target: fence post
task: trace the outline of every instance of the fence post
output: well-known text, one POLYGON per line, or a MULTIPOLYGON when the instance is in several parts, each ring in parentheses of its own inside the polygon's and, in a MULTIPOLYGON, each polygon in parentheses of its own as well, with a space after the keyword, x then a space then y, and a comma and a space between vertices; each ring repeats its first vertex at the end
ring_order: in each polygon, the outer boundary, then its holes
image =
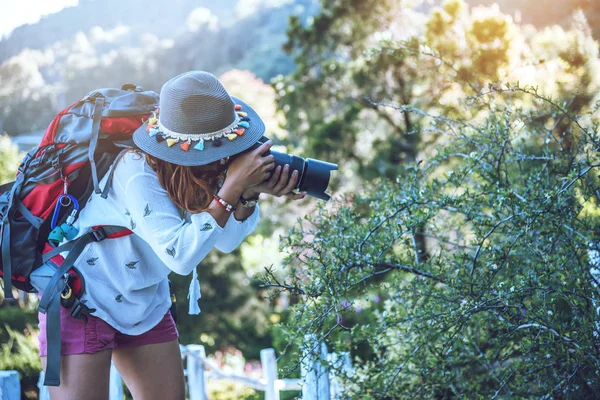
POLYGON ((190 400, 208 400, 207 391, 206 379, 204 365, 203 361, 206 355, 204 346, 195 344, 192 344, 187 346, 189 353, 187 357, 187 366, 188 388, 190 400))
POLYGON ((17 371, 0 371, 0 400, 16 400, 20 399, 21 395, 20 390, 21 390, 20 385, 19 375, 17 371))
POLYGON ((124 400, 124 395, 123 384, 122 379, 119 373, 114 364, 111 362, 110 376, 109 397, 110 400, 124 400))
POLYGON ((328 354, 328 362, 331 367, 330 374, 330 379, 331 399, 338 400, 348 399, 348 397, 343 395, 342 385, 339 378, 344 375, 351 376, 353 369, 350 356, 348 352, 342 352, 340 353, 332 353, 328 354))
POLYGON ((273 348, 261 349, 260 355, 264 379, 266 380, 265 395, 265 400, 280 400, 279 390, 275 388, 275 383, 277 379, 277 369, 275 351, 273 348))
POLYGON ((50 397, 48 387, 43 384, 45 379, 45 375, 43 370, 42 370, 39 375, 38 383, 37 384, 39 391, 39 400, 50 400, 50 397))
POLYGON ((303 360, 301 364, 301 375, 303 379, 302 394, 302 400, 330 400, 330 392, 329 371, 327 363, 327 348, 324 342, 317 344, 317 339, 316 335, 310 334, 305 336, 305 341, 308 345, 303 355, 303 360))

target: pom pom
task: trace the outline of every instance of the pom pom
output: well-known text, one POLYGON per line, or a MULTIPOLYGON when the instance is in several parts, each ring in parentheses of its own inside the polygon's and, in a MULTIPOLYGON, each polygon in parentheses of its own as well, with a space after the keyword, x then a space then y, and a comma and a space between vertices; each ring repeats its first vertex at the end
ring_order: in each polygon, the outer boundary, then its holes
POLYGON ((219 138, 213 140, 213 146, 216 147, 221 147, 223 143, 222 143, 221 139, 217 139, 219 138))
POLYGON ((190 142, 186 141, 187 142, 183 142, 180 146, 180 147, 182 150, 187 152, 188 151, 190 146, 190 142))
POLYGON ((238 135, 234 134, 228 134, 226 135, 229 140, 232 141, 237 138, 238 135))
POLYGON ((242 106, 238 104, 235 105, 235 110, 238 111, 240 111, 242 108, 242 106))
POLYGON ((160 132, 159 131, 157 128, 153 128, 149 130, 149 134, 151 137, 156 135, 160 132))
POLYGON ((178 142, 178 139, 174 139, 171 138, 167 139, 167 143, 169 147, 171 147, 178 142))
POLYGON ((150 126, 151 125, 155 125, 158 121, 158 119, 154 117, 152 118, 150 118, 148 122, 150 126))
POLYGON ((239 111, 238 113, 237 111, 238 116, 242 117, 246 117, 248 115, 246 114, 248 113, 239 111))
POLYGON ((241 128, 236 130, 235 129, 235 133, 240 136, 244 134, 245 133, 245 129, 241 128))
POLYGON ((201 151, 204 150, 204 141, 205 140, 201 139, 198 144, 194 146, 194 149, 201 151))
POLYGON ((241 121, 249 122, 251 121, 249 117, 245 117, 241 118, 241 121))
POLYGON ((241 121, 238 125, 242 127, 247 129, 248 128, 250 127, 249 123, 245 121, 241 121))
POLYGON ((160 133, 155 136, 156 141, 159 143, 163 142, 166 138, 164 134, 160 133))

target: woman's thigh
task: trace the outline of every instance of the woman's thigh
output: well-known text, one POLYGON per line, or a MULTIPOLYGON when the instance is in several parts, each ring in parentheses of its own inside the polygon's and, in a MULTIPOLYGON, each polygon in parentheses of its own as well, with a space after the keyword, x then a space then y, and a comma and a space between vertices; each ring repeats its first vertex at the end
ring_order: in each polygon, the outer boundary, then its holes
POLYGON ((125 348, 120 348, 113 350, 113 361, 135 400, 185 400, 185 386, 182 361, 178 341, 174 340, 168 342, 125 348))
MULTIPOLYGON (((48 387, 51 399, 54 400, 77 400, 81 399, 92 400, 107 400, 109 395, 111 350, 107 349, 93 354, 81 354, 62 356, 60 370, 60 386, 56 387, 48 387)), ((47 361, 46 357, 41 357, 42 365, 45 371, 47 361)))

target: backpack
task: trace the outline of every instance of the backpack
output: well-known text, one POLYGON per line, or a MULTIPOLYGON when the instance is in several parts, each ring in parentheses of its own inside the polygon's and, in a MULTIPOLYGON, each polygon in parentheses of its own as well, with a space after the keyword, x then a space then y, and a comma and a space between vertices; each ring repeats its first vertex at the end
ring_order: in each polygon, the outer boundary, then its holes
POLYGON ((79 300, 85 288, 83 279, 73 264, 86 245, 92 242, 133 234, 127 228, 112 226, 99 226, 73 240, 79 234, 71 225, 94 191, 106 199, 112 180, 112 166, 122 151, 134 147, 132 135, 158 106, 158 94, 127 83, 119 89, 103 89, 95 90, 57 114, 48 127, 38 147, 27 154, 21 162, 14 182, 0 186, 0 276, 4 283, 4 296, 12 299, 12 287, 31 293, 37 292, 30 279, 32 272, 43 266, 51 266, 55 273, 50 277, 40 300, 39 311, 47 314, 48 358, 45 385, 59 386, 60 382, 60 306, 66 307, 75 318, 87 319, 86 314, 94 311, 79 300), (105 188, 100 188, 99 181, 109 172, 105 188), (66 259, 60 255, 68 251, 66 259), (65 238, 70 241, 60 244, 65 238))

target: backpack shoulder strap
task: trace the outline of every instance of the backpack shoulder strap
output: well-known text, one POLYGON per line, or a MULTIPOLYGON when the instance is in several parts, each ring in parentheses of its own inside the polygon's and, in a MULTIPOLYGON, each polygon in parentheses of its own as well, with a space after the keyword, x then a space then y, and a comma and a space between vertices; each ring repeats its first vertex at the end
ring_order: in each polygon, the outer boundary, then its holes
POLYGON ((47 368, 45 378, 44 385, 49 386, 59 386, 60 384, 61 331, 60 314, 60 295, 65 288, 66 283, 63 277, 73 265, 86 246, 90 243, 104 240, 110 235, 122 231, 127 228, 115 226, 103 226, 84 235, 73 241, 67 243, 45 254, 46 259, 51 252, 55 252, 55 255, 63 251, 70 250, 68 256, 57 270, 46 287, 42 296, 38 309, 42 313, 47 314, 47 368))

